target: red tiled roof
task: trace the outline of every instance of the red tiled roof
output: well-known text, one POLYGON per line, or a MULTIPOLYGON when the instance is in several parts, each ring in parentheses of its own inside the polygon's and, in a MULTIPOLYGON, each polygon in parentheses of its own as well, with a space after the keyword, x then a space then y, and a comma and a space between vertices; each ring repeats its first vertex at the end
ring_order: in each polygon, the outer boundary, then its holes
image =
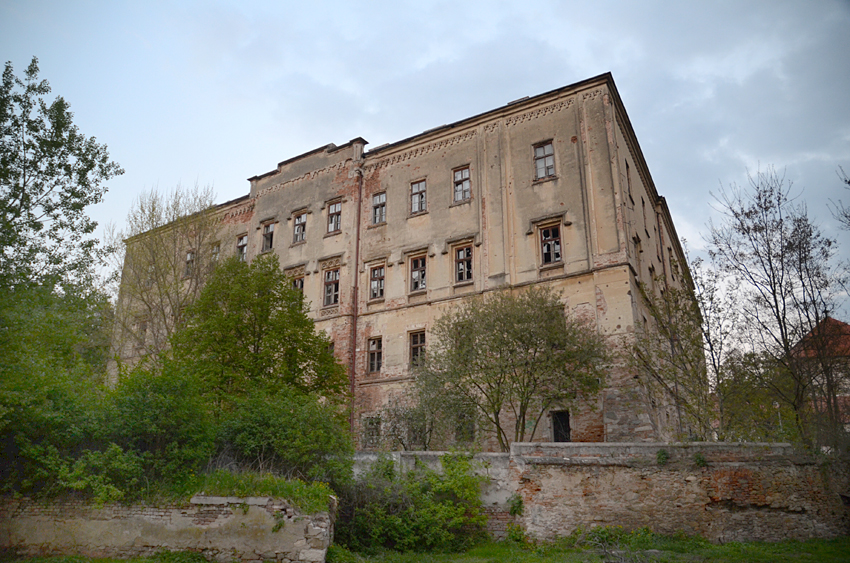
POLYGON ((818 326, 800 340, 794 348, 794 354, 800 357, 816 357, 821 346, 827 353, 829 357, 850 357, 850 325, 831 317, 827 317, 818 326))

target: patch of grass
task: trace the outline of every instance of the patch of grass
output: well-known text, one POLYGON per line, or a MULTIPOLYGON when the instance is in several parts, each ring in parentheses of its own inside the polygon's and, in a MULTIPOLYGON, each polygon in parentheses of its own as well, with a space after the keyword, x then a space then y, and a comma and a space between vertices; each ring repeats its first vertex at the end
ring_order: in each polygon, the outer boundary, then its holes
POLYGON ((309 514, 328 510, 330 497, 333 493, 327 484, 320 482, 307 483, 297 479, 287 479, 268 474, 263 474, 248 472, 233 473, 228 471, 219 470, 212 473, 198 476, 192 487, 195 493, 203 493, 207 495, 244 497, 253 496, 268 496, 285 499, 295 505, 303 512, 309 514))

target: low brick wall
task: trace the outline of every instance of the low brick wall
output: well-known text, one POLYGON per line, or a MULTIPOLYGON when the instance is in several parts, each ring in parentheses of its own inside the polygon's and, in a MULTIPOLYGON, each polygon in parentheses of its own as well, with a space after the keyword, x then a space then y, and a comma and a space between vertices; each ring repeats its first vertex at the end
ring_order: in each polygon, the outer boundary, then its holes
POLYGON ((92 557, 125 557, 149 555, 160 550, 189 550, 199 552, 214 561, 276 561, 282 563, 309 563, 324 562, 327 549, 332 539, 334 505, 329 512, 304 515, 284 501, 265 497, 246 498, 197 496, 185 506, 159 507, 112 504, 98 507, 79 501, 40 502, 28 499, 3 498, 0 504, 0 546, 28 556, 41 556, 77 554, 92 557))
MULTIPOLYGON (((840 495, 850 500, 850 465, 845 462, 817 462, 813 457, 797 455, 789 444, 662 443, 514 443, 509 454, 479 454, 474 457, 490 480, 482 489, 483 508, 489 518, 488 530, 495 538, 503 538, 509 523, 521 524, 533 538, 549 540, 571 534, 578 527, 585 529, 600 525, 621 526, 627 529, 646 527, 666 535, 680 531, 700 535, 714 542, 824 538, 850 534, 850 517, 840 495), (514 493, 522 497, 524 509, 522 516, 509 516, 509 500, 514 493), (668 460, 661 466, 657 453, 664 449, 668 460)), ((442 452, 393 452, 390 456, 403 467, 412 467, 416 459, 437 470, 442 452)), ((363 473, 378 455, 364 452, 355 458, 356 471, 363 473)))

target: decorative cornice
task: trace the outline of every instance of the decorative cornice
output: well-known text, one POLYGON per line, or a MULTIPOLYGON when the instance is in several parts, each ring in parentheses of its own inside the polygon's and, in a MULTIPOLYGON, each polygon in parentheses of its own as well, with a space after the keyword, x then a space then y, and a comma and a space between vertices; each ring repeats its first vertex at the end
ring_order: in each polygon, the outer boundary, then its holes
POLYGON ((226 220, 238 217, 242 215, 248 214, 253 212, 255 204, 256 199, 251 199, 250 201, 238 207, 232 209, 228 211, 224 214, 223 219, 226 220))
POLYGON ((255 197, 258 198, 273 192, 282 190, 287 187, 303 181, 314 179, 320 175, 333 171, 342 170, 351 159, 344 161, 311 171, 299 176, 283 182, 279 182, 266 187, 258 191, 255 197))
POLYGON ((569 108, 574 102, 574 98, 570 98, 566 100, 562 100, 550 105, 542 107, 526 112, 511 116, 505 119, 506 126, 511 127, 519 124, 545 116, 551 113, 558 112, 569 108))
POLYGON ((306 274, 306 266, 302 264, 302 265, 289 268, 284 270, 284 272, 288 277, 295 278, 304 277, 306 274))
POLYGON ((382 167, 391 165, 417 157, 473 139, 478 132, 474 129, 470 129, 464 133, 403 152, 397 154, 367 165, 363 167, 365 172, 369 172, 382 167))

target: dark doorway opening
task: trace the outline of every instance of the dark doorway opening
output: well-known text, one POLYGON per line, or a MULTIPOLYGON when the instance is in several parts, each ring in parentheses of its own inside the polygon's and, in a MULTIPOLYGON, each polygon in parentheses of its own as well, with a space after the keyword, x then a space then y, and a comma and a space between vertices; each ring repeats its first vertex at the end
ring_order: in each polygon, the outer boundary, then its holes
POLYGON ((570 418, 569 411, 552 411, 553 442, 571 442, 571 437, 570 418))

